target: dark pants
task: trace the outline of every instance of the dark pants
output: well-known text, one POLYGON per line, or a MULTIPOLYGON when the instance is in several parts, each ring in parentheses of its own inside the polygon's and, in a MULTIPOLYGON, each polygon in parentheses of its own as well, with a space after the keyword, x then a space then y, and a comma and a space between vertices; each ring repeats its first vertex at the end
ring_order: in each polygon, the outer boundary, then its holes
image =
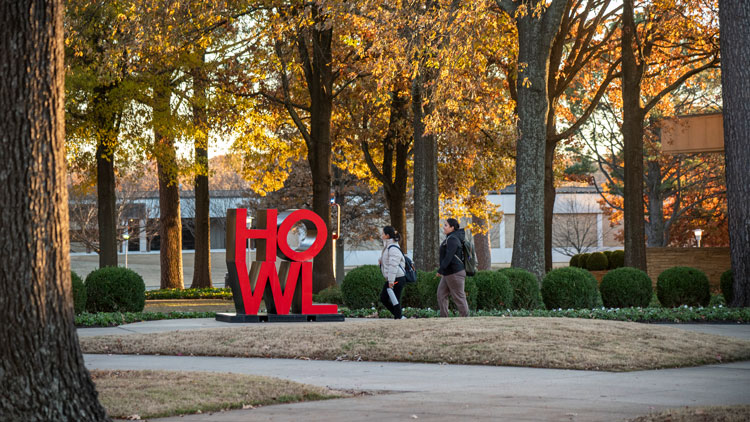
POLYGON ((401 319, 402 315, 401 297, 403 289, 405 285, 405 277, 400 277, 395 280, 396 282, 393 288, 394 293, 397 298, 399 303, 396 306, 392 305, 390 298, 387 292, 387 288, 389 287, 389 283, 386 280, 380 294, 380 299, 387 309, 393 314, 395 319, 401 319))

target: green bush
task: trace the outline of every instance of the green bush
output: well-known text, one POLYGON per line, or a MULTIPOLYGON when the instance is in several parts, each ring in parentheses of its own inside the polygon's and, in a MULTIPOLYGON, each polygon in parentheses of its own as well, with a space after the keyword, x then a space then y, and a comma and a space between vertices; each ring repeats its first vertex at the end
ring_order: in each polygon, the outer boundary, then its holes
MULTIPOLYGON (((439 309, 437 298, 437 289, 441 278, 437 276, 436 271, 428 272, 417 271, 417 282, 419 290, 420 301, 422 308, 439 309)), ((477 305, 478 287, 471 277, 467 277, 465 281, 465 285, 464 289, 468 305, 470 310, 477 310, 477 305)), ((455 309, 455 304, 449 299, 450 309, 455 309)))
POLYGON ((477 304, 477 309, 487 310, 496 309, 508 309, 512 306, 513 290, 510 284, 508 277, 501 273, 496 271, 479 271, 471 278, 475 283, 478 289, 477 304))
POLYGON ((710 307, 727 306, 727 304, 723 295, 721 294, 712 294, 708 306, 710 307))
POLYGON ((536 276, 530 272, 519 268, 505 268, 498 271, 508 278, 513 291, 513 299, 511 309, 533 309, 544 308, 538 281, 536 276))
POLYGON ((606 256, 608 261, 608 266, 611 260, 612 251, 608 250, 606 250, 602 252, 606 256))
POLYGON ((578 264, 578 268, 586 269, 586 264, 587 260, 590 255, 590 253, 583 253, 579 255, 578 264))
POLYGON ((709 282, 705 274, 701 271, 697 269, 689 267, 674 267, 664 271, 658 276, 657 287, 657 295, 660 303, 665 307, 674 307, 683 305, 694 306, 707 306, 710 300, 709 282))
POLYGON ((579 262, 580 254, 575 254, 570 258, 569 265, 571 267, 579 267, 579 262))
POLYGON ((419 283, 407 283, 404 288, 401 299, 402 307, 422 308, 422 306, 420 294, 419 289, 419 283))
POLYGON ((324 303, 342 305, 343 303, 343 298, 342 294, 341 287, 337 285, 328 287, 322 290, 316 294, 313 294, 313 301, 317 303, 324 303))
POLYGON ((608 269, 614 269, 619 268, 624 266, 624 250, 616 250, 611 252, 611 258, 609 262, 608 269))
POLYGON ((575 309, 587 308, 590 309, 594 307, 598 298, 597 282, 593 275, 588 271, 578 268, 565 267, 552 270, 545 277, 543 281, 541 291, 544 303, 547 309, 561 308, 566 309, 570 308, 575 309))
POLYGON ((720 278, 720 288, 724 299, 727 305, 731 305, 733 298, 733 274, 731 269, 727 270, 728 271, 723 272, 720 278))
POLYGON ((646 273, 639 269, 628 267, 622 267, 610 271, 604 275, 600 287, 603 305, 609 308, 638 307, 647 307, 651 299, 653 290, 651 280, 646 273))
POLYGON ((608 269, 608 262, 607 258, 605 254, 601 252, 594 252, 589 255, 586 261, 586 268, 590 271, 600 271, 608 269))
POLYGON ((105 267, 91 272, 87 277, 85 283, 87 300, 85 309, 89 312, 141 312, 145 305, 145 285, 141 276, 132 270, 119 267, 105 267))
POLYGON ((436 276, 436 271, 427 272, 418 270, 417 273, 417 282, 420 301, 420 307, 434 309, 438 309, 436 293, 441 278, 436 276))
POLYGON ((79 314, 85 311, 86 307, 86 302, 87 298, 86 289, 82 280, 74 271, 71 271, 72 292, 74 304, 75 314, 79 314))
POLYGON ((341 286, 341 289, 344 305, 352 309, 378 307, 382 307, 379 300, 380 293, 385 282, 384 278, 379 267, 375 265, 365 265, 356 268, 348 272, 345 276, 341 286))
POLYGON ((231 288, 227 287, 225 288, 195 288, 179 289, 175 288, 163 289, 149 290, 145 292, 146 300, 180 299, 219 299, 232 300, 232 295, 231 288))

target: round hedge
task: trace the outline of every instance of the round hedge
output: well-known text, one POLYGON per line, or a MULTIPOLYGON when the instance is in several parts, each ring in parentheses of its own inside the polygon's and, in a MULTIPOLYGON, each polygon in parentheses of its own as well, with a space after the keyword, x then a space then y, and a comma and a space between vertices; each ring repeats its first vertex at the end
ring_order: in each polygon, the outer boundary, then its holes
POLYGON ((608 262, 608 266, 611 260, 612 251, 608 250, 602 251, 607 258, 608 262))
POLYGON ((83 280, 73 271, 71 271, 71 276, 72 292, 74 304, 75 314, 83 313, 86 309, 87 294, 84 284, 83 280))
POLYGON ((85 283, 87 299, 85 308, 90 312, 141 312, 145 305, 145 283, 140 275, 129 269, 118 267, 105 267, 91 272, 87 277, 85 283))
POLYGON ((341 286, 335 285, 326 288, 313 295, 313 301, 317 303, 322 303, 335 304, 339 305, 343 304, 343 297, 341 291, 341 286))
POLYGON ((590 253, 583 253, 579 255, 578 265, 577 267, 579 268, 586 269, 586 264, 587 260, 590 255, 590 253))
POLYGON ((506 268, 497 270, 507 277, 513 290, 513 294, 512 309, 536 309, 544 307, 538 281, 535 275, 528 271, 518 268, 506 268))
POLYGON ((674 307, 683 305, 694 306, 707 306, 710 300, 709 282, 705 274, 700 270, 690 267, 674 267, 664 271, 658 276, 657 287, 657 296, 663 307, 674 307))
POLYGON ((571 267, 579 267, 579 260, 580 254, 575 254, 570 258, 569 265, 571 267))
POLYGON ((475 275, 471 277, 476 284, 478 290, 477 303, 477 308, 484 310, 508 309, 512 306, 513 292, 509 279, 503 274, 499 272, 486 270, 488 271, 478 271, 475 275))
POLYGON ((611 252, 611 256, 608 263, 608 269, 614 269, 619 268, 624 266, 624 250, 616 250, 611 252))
POLYGON ((341 286, 341 289, 344 305, 352 309, 356 309, 376 307, 382 307, 379 298, 385 280, 379 267, 375 265, 365 265, 356 268, 348 272, 345 276, 341 286))
POLYGON ((422 308, 421 300, 418 283, 407 283, 404 288, 402 292, 401 303, 403 307, 422 308))
POLYGON ((652 297, 652 281, 645 272, 636 268, 626 267, 622 267, 610 271, 604 275, 600 287, 603 305, 609 308, 636 307, 647 307, 652 297))
POLYGON ((594 308, 598 297, 597 282, 593 275, 588 271, 578 268, 565 267, 552 270, 545 277, 542 284, 541 292, 545 306, 549 309, 561 308, 566 309, 571 309, 594 308))
MULTIPOLYGON (((418 284, 421 307, 424 308, 439 309, 437 298, 437 290, 440 280, 435 271, 428 272, 417 271, 418 280, 417 283, 418 284)), ((472 277, 466 277, 464 289, 468 305, 470 310, 477 310, 477 305, 478 287, 472 277)), ((450 309, 456 309, 451 297, 449 304, 450 309)))
POLYGON ((605 254, 601 252, 594 252, 589 255, 586 261, 586 268, 590 271, 600 271, 608 269, 608 262, 607 258, 605 254))
POLYGON ((731 269, 722 273, 720 280, 720 288, 727 305, 731 305, 733 298, 733 274, 731 269))

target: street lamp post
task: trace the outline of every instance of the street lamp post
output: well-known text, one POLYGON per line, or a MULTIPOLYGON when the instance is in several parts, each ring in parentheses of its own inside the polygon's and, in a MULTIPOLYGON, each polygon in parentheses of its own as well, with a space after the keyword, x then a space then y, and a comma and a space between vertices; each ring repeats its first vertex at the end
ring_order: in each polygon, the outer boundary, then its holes
POLYGON ((696 238, 697 242, 697 247, 700 248, 701 241, 703 230, 699 228, 693 230, 695 238, 696 238))
POLYGON ((123 238, 125 242, 125 268, 129 267, 128 266, 128 258, 129 240, 130 236, 128 232, 127 231, 123 234, 123 238))

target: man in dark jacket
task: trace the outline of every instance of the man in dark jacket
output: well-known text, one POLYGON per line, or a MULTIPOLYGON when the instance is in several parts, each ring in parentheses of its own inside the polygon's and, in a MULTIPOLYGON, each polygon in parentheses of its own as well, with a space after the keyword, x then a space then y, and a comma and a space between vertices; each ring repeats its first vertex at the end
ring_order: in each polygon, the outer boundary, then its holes
POLYGON ((464 317, 468 316, 469 310, 464 290, 466 274, 463 262, 463 250, 462 245, 465 238, 464 230, 460 228, 458 221, 452 218, 448 218, 443 226, 443 231, 447 238, 441 243, 439 252, 440 258, 440 267, 437 275, 441 277, 437 292, 437 298, 441 317, 448 317, 449 295, 453 300, 457 307, 460 315, 464 317))

